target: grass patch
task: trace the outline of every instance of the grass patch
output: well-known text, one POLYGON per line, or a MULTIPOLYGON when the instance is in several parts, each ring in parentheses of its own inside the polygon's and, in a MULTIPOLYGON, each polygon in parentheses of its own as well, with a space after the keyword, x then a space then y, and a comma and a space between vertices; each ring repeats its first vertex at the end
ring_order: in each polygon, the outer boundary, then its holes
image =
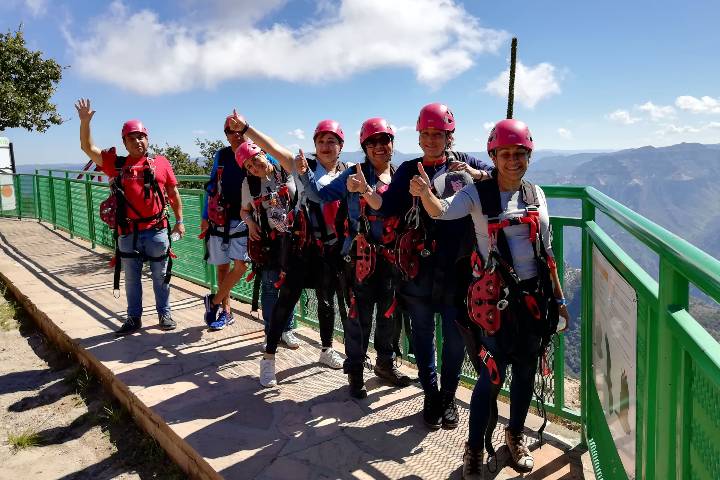
POLYGON ((16 318, 18 311, 17 307, 15 306, 14 302, 5 300, 0 297, 0 331, 9 331, 18 328, 19 323, 16 318))
POLYGON ((112 403, 107 403, 103 406, 103 410, 101 414, 101 418, 113 425, 118 425, 125 420, 126 417, 125 412, 122 408, 112 403))
POLYGON ((90 389, 94 384, 94 378, 85 367, 80 366, 72 371, 64 380, 68 384, 72 386, 77 394, 84 399, 87 395, 90 389))
POLYGON ((9 434, 7 439, 8 443, 13 449, 18 450, 22 450, 28 448, 39 446, 42 444, 42 439, 41 435, 36 432, 26 431, 16 435, 14 434, 9 434))

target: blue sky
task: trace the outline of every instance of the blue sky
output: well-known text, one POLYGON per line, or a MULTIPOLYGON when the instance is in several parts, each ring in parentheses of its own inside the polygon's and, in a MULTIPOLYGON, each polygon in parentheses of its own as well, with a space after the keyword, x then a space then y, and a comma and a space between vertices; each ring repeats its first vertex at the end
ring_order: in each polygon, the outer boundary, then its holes
POLYGON ((78 121, 72 104, 79 97, 90 97, 97 112, 93 122, 93 138, 101 148, 120 144, 120 125, 129 118, 141 118, 149 129, 151 143, 178 145, 197 156, 194 138, 222 138, 222 120, 235 106, 253 124, 289 147, 311 149, 312 130, 319 120, 330 117, 341 122, 347 135, 346 150, 358 150, 357 133, 363 120, 375 116, 385 116, 397 129, 396 149, 403 152, 419 152, 414 125, 420 106, 437 100, 450 105, 457 118, 456 144, 459 150, 482 151, 489 125, 505 116, 510 37, 519 37, 519 63, 514 116, 529 123, 539 149, 614 149, 685 142, 720 143, 720 64, 718 58, 720 3, 709 0, 680 2, 635 0, 598 2, 507 0, 502 2, 434 0, 206 0, 86 2, 55 0, 6 0, 0 4, 0 27, 7 32, 22 23, 27 43, 68 67, 53 99, 66 122, 41 135, 14 128, 3 133, 13 141, 18 164, 84 162, 78 139, 78 121))

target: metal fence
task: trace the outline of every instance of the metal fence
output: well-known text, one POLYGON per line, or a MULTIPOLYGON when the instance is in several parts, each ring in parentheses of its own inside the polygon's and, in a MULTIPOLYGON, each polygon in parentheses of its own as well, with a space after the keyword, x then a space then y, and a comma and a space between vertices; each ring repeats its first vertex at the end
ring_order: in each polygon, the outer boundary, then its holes
MULTIPOLYGON (((565 387, 566 337, 556 336, 549 362, 552 369, 547 410, 561 417, 580 423, 598 478, 720 478, 720 346, 688 312, 690 286, 694 286, 716 302, 720 302, 720 262, 593 188, 569 186, 549 186, 544 189, 547 196, 579 202, 583 213, 578 217, 552 217, 555 258, 563 259, 565 229, 579 229, 582 240, 582 278, 580 410, 569 408, 565 387), (599 250, 612 266, 633 288, 637 296, 637 328, 636 349, 637 388, 634 470, 628 474, 623 466, 593 379, 593 249, 599 250), (659 282, 655 282, 596 222, 597 210, 656 253, 660 267, 659 282)), ((58 171, 38 171, 33 175, 15 175, 16 208, 0 212, 3 216, 39 219, 92 242, 93 246, 112 247, 112 234, 98 216, 99 205, 108 195, 107 183, 86 172, 58 171)), ((203 190, 181 188, 187 236, 173 246, 178 256, 174 271, 178 276, 211 288, 215 285, 215 271, 203 262, 204 242, 198 239, 203 190)), ((311 325, 317 325, 314 295, 305 293, 296 310, 296 318, 311 325)), ((242 280, 231 293, 242 301, 250 301, 251 285, 242 280)), ((470 383, 476 379, 474 370, 467 358, 463 368, 463 378, 470 383)), ((181 182, 205 181, 206 177, 178 176, 181 182)), ((442 336, 438 327, 437 346, 442 349, 442 336)), ((337 315, 336 333, 341 336, 342 328, 337 315)), ((563 279, 563 262, 557 261, 563 279)), ((406 355, 408 343, 402 345, 406 355)))

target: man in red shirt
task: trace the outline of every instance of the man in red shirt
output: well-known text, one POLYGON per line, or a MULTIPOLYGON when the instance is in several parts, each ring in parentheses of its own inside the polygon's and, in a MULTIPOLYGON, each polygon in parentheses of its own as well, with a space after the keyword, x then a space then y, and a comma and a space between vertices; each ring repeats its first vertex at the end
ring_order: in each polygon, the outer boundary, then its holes
POLYGON ((141 271, 144 261, 149 260, 160 327, 164 330, 176 329, 176 323, 171 317, 169 303, 169 277, 167 271, 169 250, 168 223, 165 198, 168 200, 177 220, 171 232, 183 236, 185 232, 183 221, 181 197, 177 188, 177 181, 169 161, 163 156, 148 157, 148 147, 147 130, 139 120, 130 120, 123 125, 122 132, 123 143, 128 153, 128 157, 117 157, 114 147, 102 151, 93 143, 90 132, 90 122, 95 112, 91 108, 89 99, 80 99, 75 106, 80 119, 80 136, 81 148, 111 179, 120 176, 120 187, 123 193, 121 201, 125 206, 118 217, 118 244, 122 266, 125 273, 125 287, 127 302, 127 319, 115 335, 126 335, 141 329, 142 303, 141 271))

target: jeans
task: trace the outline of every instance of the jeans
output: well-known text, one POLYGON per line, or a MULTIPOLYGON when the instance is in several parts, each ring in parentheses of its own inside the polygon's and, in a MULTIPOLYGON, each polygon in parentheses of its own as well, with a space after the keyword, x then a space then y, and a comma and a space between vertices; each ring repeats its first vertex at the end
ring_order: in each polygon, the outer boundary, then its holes
MULTIPOLYGON (((500 376, 500 385, 504 384, 508 362, 512 365, 512 378, 510 388, 510 418, 507 428, 514 432, 522 432, 532 398, 534 383, 538 362, 537 348, 539 344, 539 338, 521 332, 515 338, 515 353, 510 353, 499 347, 497 337, 482 337, 482 342, 494 357, 500 376)), ((469 436, 468 443, 473 448, 479 448, 483 446, 485 432, 489 420, 491 396, 491 386, 490 375, 487 368, 481 368, 478 374, 478 379, 471 396, 469 426, 469 436)))
POLYGON ((465 346, 464 341, 455 323, 458 313, 457 308, 451 305, 438 305, 433 307, 429 299, 405 299, 405 309, 410 318, 414 352, 420 381, 425 393, 436 392, 438 388, 437 369, 435 355, 435 312, 440 314, 443 339, 441 357, 442 362, 441 371, 441 391, 449 395, 454 395, 459 383, 462 366, 465 354, 465 346))
MULTIPOLYGON (((142 304, 142 291, 141 274, 144 261, 141 257, 121 257, 122 267, 124 274, 128 317, 141 317, 143 309, 142 304)), ((168 234, 166 229, 151 229, 137 232, 136 251, 141 255, 149 257, 158 257, 166 254, 169 246, 168 234)), ((166 270, 168 258, 158 261, 149 261, 156 306, 158 315, 165 315, 170 313, 169 299, 170 287, 165 281, 166 270)), ((118 244, 121 253, 133 253, 133 233, 118 237, 118 244)))
MULTIPOLYGON (((263 321, 264 321, 265 335, 267 336, 272 315, 274 309, 278 299, 279 290, 274 284, 278 281, 280 271, 276 269, 263 269, 261 273, 261 288, 260 293, 263 321)), ((289 331, 293 329, 294 309, 289 312, 286 326, 284 331, 289 331)))
POLYGON ((393 267, 383 260, 378 260, 373 274, 362 284, 354 284, 353 289, 357 313, 355 317, 347 319, 344 333, 346 358, 344 366, 344 372, 361 371, 367 353, 374 312, 375 314, 375 325, 374 346, 377 353, 378 362, 391 362, 394 358, 394 341, 396 337, 397 322, 394 314, 387 319, 384 314, 392 306, 395 292, 392 271, 393 267))

